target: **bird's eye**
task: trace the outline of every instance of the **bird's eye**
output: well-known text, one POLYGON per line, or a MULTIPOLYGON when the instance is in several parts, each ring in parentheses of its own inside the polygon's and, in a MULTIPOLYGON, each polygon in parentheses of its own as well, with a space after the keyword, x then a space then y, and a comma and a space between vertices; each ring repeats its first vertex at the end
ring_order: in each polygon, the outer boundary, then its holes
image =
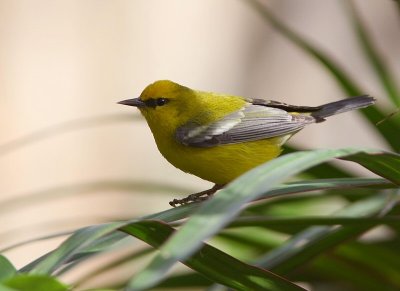
POLYGON ((157 108, 155 107, 166 105, 164 104, 168 103, 169 99, 160 97, 161 98, 151 98, 145 101, 144 102, 146 106, 146 107, 157 108))
POLYGON ((156 104, 157 106, 161 106, 165 105, 168 101, 168 99, 164 98, 157 98, 156 100, 156 104))

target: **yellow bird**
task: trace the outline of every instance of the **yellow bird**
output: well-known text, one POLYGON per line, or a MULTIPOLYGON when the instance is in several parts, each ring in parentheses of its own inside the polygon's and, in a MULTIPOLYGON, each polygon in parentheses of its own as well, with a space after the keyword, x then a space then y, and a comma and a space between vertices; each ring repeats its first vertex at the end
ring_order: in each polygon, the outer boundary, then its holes
POLYGON ((346 99, 315 107, 301 106, 295 106, 275 101, 260 99, 254 99, 194 90, 167 80, 161 80, 147 86, 138 98, 124 100, 118 103, 137 107, 145 118, 152 132, 159 151, 171 164, 183 171, 215 183, 214 187, 208 190, 193 194, 183 199, 175 199, 170 202, 171 206, 204 200, 228 183, 249 170, 278 156, 281 152, 281 147, 289 138, 307 125, 324 121, 326 117, 345 112, 369 106, 375 102, 374 98, 366 95, 346 99))

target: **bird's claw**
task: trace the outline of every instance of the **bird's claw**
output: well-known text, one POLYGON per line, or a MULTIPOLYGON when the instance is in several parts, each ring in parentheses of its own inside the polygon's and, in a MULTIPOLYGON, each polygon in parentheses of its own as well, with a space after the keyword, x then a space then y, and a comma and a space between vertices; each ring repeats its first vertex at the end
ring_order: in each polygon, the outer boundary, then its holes
POLYGON ((211 196, 217 191, 223 187, 223 185, 219 185, 215 185, 210 189, 196 193, 191 194, 186 197, 182 199, 174 199, 168 203, 173 207, 177 207, 177 206, 189 204, 194 203, 198 203, 206 200, 211 196))

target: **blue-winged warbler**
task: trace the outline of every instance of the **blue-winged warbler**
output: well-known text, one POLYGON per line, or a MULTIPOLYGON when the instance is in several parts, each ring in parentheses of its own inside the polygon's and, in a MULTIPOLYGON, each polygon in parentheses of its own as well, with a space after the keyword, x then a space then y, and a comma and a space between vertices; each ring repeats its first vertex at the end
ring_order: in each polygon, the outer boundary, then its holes
POLYGON ((141 94, 139 98, 129 99, 118 103, 137 107, 145 118, 152 132, 159 150, 162 154, 171 164, 185 172, 192 174, 216 184, 212 189, 190 195, 186 198, 180 200, 176 199, 169 203, 173 206, 185 203, 204 200, 223 186, 247 171, 278 156, 281 152, 281 147, 289 138, 307 125, 324 121, 326 117, 352 110, 366 107, 374 103, 374 98, 366 95, 346 99, 315 107, 289 105, 281 102, 259 99, 253 99, 194 90, 167 80, 161 80, 149 85, 141 94))

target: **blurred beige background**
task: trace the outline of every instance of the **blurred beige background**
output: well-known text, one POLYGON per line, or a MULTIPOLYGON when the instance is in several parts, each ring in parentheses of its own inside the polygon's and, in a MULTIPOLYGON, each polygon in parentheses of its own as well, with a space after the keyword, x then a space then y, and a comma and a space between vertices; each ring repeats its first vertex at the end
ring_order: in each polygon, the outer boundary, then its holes
MULTIPOLYGON (((120 100, 138 96, 146 85, 158 79, 170 79, 193 88, 282 101, 302 105, 316 105, 345 97, 334 81, 319 63, 305 54, 277 33, 244 1, 232 0, 106 1, 0 0, 0 146, 45 128, 74 120, 113 114, 139 114, 134 109, 115 104, 120 100)), ((118 217, 135 217, 168 208, 168 202, 172 197, 207 188, 209 183, 176 170, 161 157, 144 122, 134 120, 104 123, 67 132, 6 152, 0 150, 0 204, 27 195, 51 188, 89 182, 127 180, 174 185, 182 189, 179 193, 166 194, 156 190, 152 191, 121 192, 109 188, 90 191, 79 189, 57 199, 48 198, 22 204, 8 204, 1 213, 0 248, 22 240, 118 217)), ((344 8, 343 1, 295 0, 265 1, 277 16, 339 62, 372 95, 379 99, 383 92, 361 52, 344 8)), ((310 126, 291 140, 306 148, 361 146, 386 148, 356 113, 348 113, 317 126, 310 126)), ((399 21, 394 0, 361 0, 355 2, 380 51, 396 76, 400 76, 399 39, 399 21)), ((32 260, 58 241, 38 243, 5 253, 13 262, 20 266, 32 260)))

